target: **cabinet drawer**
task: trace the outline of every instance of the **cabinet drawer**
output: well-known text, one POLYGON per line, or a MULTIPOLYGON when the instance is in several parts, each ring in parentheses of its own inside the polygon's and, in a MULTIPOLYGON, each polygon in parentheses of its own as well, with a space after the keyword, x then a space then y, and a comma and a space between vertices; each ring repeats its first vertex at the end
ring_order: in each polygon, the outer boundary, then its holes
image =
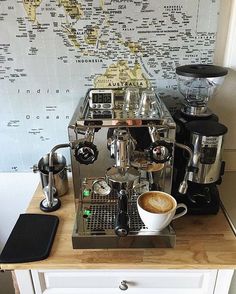
POLYGON ((158 293, 173 294, 171 293, 180 294, 190 293, 192 294, 205 293, 203 294, 213 293, 217 272, 216 270, 85 270, 71 271, 60 270, 56 271, 32 271, 32 274, 36 291, 37 294, 45 293, 76 293, 80 294, 95 293, 144 293, 144 288, 146 293, 157 293, 156 289, 159 289, 158 293), (128 288, 124 292, 120 288, 122 280, 128 288))

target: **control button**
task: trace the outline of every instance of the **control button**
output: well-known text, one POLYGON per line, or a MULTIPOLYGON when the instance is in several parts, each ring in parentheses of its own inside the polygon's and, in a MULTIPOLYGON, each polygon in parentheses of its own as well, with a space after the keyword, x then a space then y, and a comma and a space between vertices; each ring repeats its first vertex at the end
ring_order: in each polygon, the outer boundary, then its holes
POLYGON ((88 218, 92 213, 90 209, 84 209, 83 216, 83 218, 88 218))
POLYGON ((103 108, 106 109, 111 108, 111 104, 103 104, 103 108))
POLYGON ((96 108, 96 104, 94 104, 93 103, 92 108, 96 108))
POLYGON ((98 103, 97 108, 101 108, 101 104, 99 104, 98 103))
POLYGON ((86 189, 86 187, 83 192, 83 197, 89 197, 90 195, 90 191, 91 193, 90 189, 86 189))

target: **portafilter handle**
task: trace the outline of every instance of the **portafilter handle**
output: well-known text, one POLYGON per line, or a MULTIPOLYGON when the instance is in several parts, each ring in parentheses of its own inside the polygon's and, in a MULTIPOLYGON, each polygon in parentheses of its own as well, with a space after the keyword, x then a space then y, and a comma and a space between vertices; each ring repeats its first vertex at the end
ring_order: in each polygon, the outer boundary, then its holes
POLYGON ((118 213, 116 217, 115 226, 115 232, 118 237, 124 237, 128 235, 129 231, 129 224, 128 205, 128 198, 127 191, 124 190, 120 190, 118 196, 118 213))

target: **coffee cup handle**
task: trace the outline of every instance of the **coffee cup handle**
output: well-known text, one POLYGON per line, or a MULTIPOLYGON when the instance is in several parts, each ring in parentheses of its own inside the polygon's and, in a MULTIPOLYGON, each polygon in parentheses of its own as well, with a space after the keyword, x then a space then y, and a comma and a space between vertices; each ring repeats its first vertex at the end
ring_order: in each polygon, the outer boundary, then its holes
POLYGON ((177 211, 177 209, 182 207, 183 208, 185 209, 183 211, 179 213, 174 215, 173 220, 178 218, 181 217, 187 213, 187 206, 185 204, 181 203, 179 204, 177 204, 176 209, 177 211))

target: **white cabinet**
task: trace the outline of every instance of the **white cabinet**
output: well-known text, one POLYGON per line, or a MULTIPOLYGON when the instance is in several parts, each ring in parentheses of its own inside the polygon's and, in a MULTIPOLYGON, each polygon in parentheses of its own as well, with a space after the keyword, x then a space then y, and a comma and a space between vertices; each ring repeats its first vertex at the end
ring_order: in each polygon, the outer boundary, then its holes
POLYGON ((31 292, 22 290, 20 294, 97 294, 109 294, 117 293, 138 294, 192 294, 224 294, 228 293, 230 282, 234 270, 225 270, 221 271, 217 270, 73 270, 32 270, 30 271, 16 271, 18 282, 21 289, 25 288, 25 284, 29 284, 29 276, 33 286, 31 292), (222 284, 217 284, 218 277, 222 284))

